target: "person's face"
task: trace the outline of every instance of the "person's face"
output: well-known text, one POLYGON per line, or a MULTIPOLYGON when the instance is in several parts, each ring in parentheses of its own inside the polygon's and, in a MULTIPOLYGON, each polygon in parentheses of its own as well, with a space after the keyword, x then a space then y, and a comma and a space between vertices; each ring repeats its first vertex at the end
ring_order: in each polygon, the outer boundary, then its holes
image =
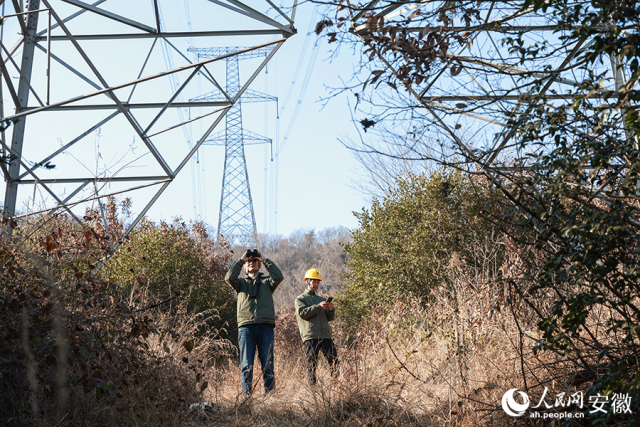
POLYGON ((247 269, 247 270, 251 275, 255 275, 259 270, 260 266, 259 260, 255 258, 251 258, 246 261, 247 269))
POLYGON ((313 291, 315 292, 318 290, 320 282, 320 280, 316 279, 307 279, 308 288, 313 291))

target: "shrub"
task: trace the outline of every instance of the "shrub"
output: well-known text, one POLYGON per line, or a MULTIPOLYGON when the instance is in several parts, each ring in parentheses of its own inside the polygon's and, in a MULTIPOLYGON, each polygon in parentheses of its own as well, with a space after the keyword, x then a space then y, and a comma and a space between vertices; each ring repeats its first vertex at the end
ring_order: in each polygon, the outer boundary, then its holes
POLYGON ((191 313, 205 312, 212 309, 217 310, 217 316, 210 317, 207 323, 213 328, 222 332, 223 337, 237 339, 232 331, 235 326, 235 293, 224 281, 224 275, 231 255, 225 244, 216 244, 207 233, 203 223, 197 222, 187 225, 176 218, 171 224, 162 221, 159 225, 144 220, 128 237, 109 260, 101 273, 104 278, 120 285, 122 295, 133 307, 150 302, 170 304, 177 294, 185 299, 187 311, 191 313))
MULTIPOLYGON (((491 196, 483 182, 468 177, 457 171, 442 169, 429 175, 410 175, 398 181, 397 187, 382 199, 374 199, 371 208, 356 214, 360 227, 352 232, 352 242, 345 245, 349 270, 344 276, 347 286, 339 301, 340 315, 347 327, 354 326, 371 313, 372 307, 389 307, 398 297, 409 296, 428 302, 433 288, 447 284, 447 267, 451 263, 476 265, 486 263, 487 259, 475 249, 489 245, 496 248, 497 229, 476 215, 476 208, 491 196)), ((498 249, 491 262, 500 263, 501 253, 498 249)))
MULTIPOLYGON (((211 327, 213 309, 193 314, 192 301, 174 291, 170 309, 149 295, 136 297, 135 305, 130 305, 120 283, 108 281, 98 270, 113 243, 117 241, 116 227, 110 236, 98 224, 84 230, 63 216, 37 218, 35 223, 24 223, 14 230, 14 238, 0 236, 0 421, 1 425, 56 425, 62 423, 92 425, 138 425, 179 424, 186 405, 202 400, 202 392, 208 388, 207 371, 216 358, 233 350, 227 341, 220 339, 217 329, 211 327)), ((211 266, 217 277, 224 273, 223 268, 211 266)))

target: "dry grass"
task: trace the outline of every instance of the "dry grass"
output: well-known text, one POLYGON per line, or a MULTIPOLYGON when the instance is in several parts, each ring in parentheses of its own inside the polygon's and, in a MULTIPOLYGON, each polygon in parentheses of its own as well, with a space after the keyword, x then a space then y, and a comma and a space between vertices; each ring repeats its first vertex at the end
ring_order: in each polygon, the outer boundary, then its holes
MULTIPOLYGON (((500 400, 507 389, 514 388, 524 389, 525 380, 532 395, 539 396, 544 385, 554 392, 577 390, 567 378, 563 380, 558 373, 563 371, 564 365, 547 354, 543 360, 531 353, 532 340, 525 337, 522 347, 524 354, 520 357, 520 333, 510 312, 498 313, 491 308, 502 296, 489 288, 472 288, 460 281, 455 289, 443 289, 429 311, 414 301, 399 301, 392 313, 384 317, 376 314, 356 337, 346 337, 339 330, 335 331, 341 361, 338 378, 331 378, 326 363, 320 362, 317 386, 309 386, 304 379, 305 361, 301 347, 290 334, 294 329, 295 316, 289 311, 280 317, 277 330, 281 331, 276 338, 276 392, 265 396, 261 395, 260 370, 256 368, 256 395, 244 402, 240 394, 239 367, 232 363, 215 368, 216 381, 209 381, 213 386, 205 394, 205 399, 213 403, 214 411, 201 411, 186 417, 194 422, 208 420, 209 425, 265 426, 428 426, 513 425, 514 420, 501 411, 500 400)), ((535 329, 529 324, 527 332, 532 337, 535 329)), ((520 327, 527 327, 520 318, 520 327)))
MULTIPOLYGON (((512 388, 525 389, 536 402, 546 386, 549 398, 560 392, 584 391, 594 378, 586 376, 570 360, 550 352, 536 355, 531 350, 539 336, 536 325, 538 317, 513 297, 508 286, 501 287, 483 277, 500 277, 495 271, 466 269, 452 257, 449 282, 435 290, 427 309, 413 298, 398 301, 387 315, 377 310, 355 335, 347 336, 336 323, 333 328, 340 359, 339 374, 332 379, 325 363, 320 363, 317 386, 309 386, 304 377, 305 361, 293 311, 282 310, 276 330, 276 392, 263 396, 260 392, 260 369, 256 367, 256 395, 245 401, 240 393, 240 373, 233 351, 213 330, 208 336, 202 336, 204 317, 189 315, 181 305, 147 310, 147 301, 135 309, 111 297, 105 283, 84 276, 70 283, 77 285, 77 292, 67 291, 64 310, 50 308, 63 301, 40 264, 30 266, 30 258, 19 259, 7 256, 5 268, 15 264, 16 278, 5 280, 5 307, 0 316, 2 378, 0 386, 0 424, 52 426, 154 426, 158 425, 313 426, 505 426, 515 423, 502 410, 500 401, 505 391, 512 388), (33 344, 33 336, 42 337, 42 345, 33 344), (208 406, 191 406, 199 402, 208 402, 208 406)), ((603 326, 614 316, 609 312, 594 309, 590 325, 601 342, 611 339, 603 326)), ((56 233, 42 237, 50 260, 64 265, 68 260, 47 249, 56 233)), ((517 421, 527 425, 550 425, 545 421, 523 418, 517 421)), ((542 310, 548 310, 549 299, 536 301, 542 310)), ((80 250, 89 244, 79 237, 80 250)), ((522 270, 517 263, 511 262, 514 271, 522 270)), ((503 278, 512 273, 503 267, 503 278)))
MULTIPOLYGON (((325 362, 320 362, 317 386, 309 386, 304 379, 305 362, 293 311, 283 311, 278 321, 276 340, 276 391, 266 396, 261 394, 260 369, 256 367, 256 395, 245 401, 240 395, 239 368, 233 357, 212 357, 221 354, 220 341, 212 337, 199 337, 190 353, 183 345, 197 330, 202 319, 188 316, 178 311, 156 317, 154 324, 160 330, 172 330, 178 339, 151 333, 137 337, 141 347, 131 353, 124 350, 132 345, 123 342, 121 352, 101 353, 84 369, 81 362, 69 366, 69 376, 78 378, 98 367, 120 395, 113 406, 95 400, 95 387, 87 394, 79 387, 70 387, 65 418, 61 423, 60 402, 51 401, 42 408, 35 424, 46 426, 94 425, 153 426, 157 425, 312 426, 506 426, 514 423, 501 409, 500 400, 506 389, 527 389, 531 396, 540 396, 545 385, 553 396, 556 392, 580 390, 579 376, 565 374, 576 371, 565 361, 550 354, 536 356, 529 350, 537 333, 524 308, 518 311, 518 324, 510 310, 494 311, 493 305, 506 297, 490 286, 474 287, 460 279, 454 287, 440 289, 427 310, 414 300, 398 301, 389 315, 376 312, 357 335, 348 337, 334 324, 334 333, 340 356, 339 375, 332 379, 325 362), (188 408, 195 402, 209 402, 206 407, 188 408), (137 359, 122 360, 135 355, 137 359)), ((543 422, 522 418, 527 425, 550 425, 543 422)), ((94 325, 94 333, 99 336, 100 325, 94 325)))

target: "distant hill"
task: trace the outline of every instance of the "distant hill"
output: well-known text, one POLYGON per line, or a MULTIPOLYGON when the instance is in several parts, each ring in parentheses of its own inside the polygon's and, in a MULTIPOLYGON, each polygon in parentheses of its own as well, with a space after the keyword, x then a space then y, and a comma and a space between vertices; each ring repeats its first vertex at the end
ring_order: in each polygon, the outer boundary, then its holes
MULTIPOLYGON (((350 239, 350 232, 348 228, 340 226, 326 229, 317 232, 313 230, 297 230, 287 237, 281 236, 259 235, 259 249, 281 269, 285 278, 274 295, 274 300, 277 312, 284 307, 293 307, 294 298, 303 292, 306 286, 303 280, 305 272, 310 268, 317 268, 321 273, 323 279, 319 292, 321 294, 336 295, 341 288, 342 281, 340 274, 346 270, 345 262, 346 256, 339 243, 348 243, 350 239)), ((233 260, 237 259, 247 248, 243 246, 238 246, 233 248, 235 254, 233 260)))

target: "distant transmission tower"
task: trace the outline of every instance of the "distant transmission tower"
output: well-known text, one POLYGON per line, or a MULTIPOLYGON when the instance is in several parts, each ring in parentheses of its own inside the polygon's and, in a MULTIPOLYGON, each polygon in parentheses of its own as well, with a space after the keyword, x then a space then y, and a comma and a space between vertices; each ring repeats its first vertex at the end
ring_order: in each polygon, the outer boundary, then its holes
MULTIPOLYGON (((247 5, 243 1, 184 0, 184 15, 168 0, 137 2, 106 2, 81 0, 0 1, 0 175, 6 184, 0 187, 1 215, 24 228, 22 236, 54 214, 78 222, 79 230, 94 226, 95 217, 86 214, 87 210, 99 212, 113 253, 161 198, 173 206, 184 204, 188 194, 172 184, 205 142, 227 121, 227 129, 234 120, 225 117, 230 110, 240 129, 239 105, 234 105, 252 92, 245 92, 288 38, 297 33, 294 24, 297 0, 288 15, 270 2, 247 5), (135 211, 122 234, 111 229, 104 206, 105 197, 134 197, 135 211), (183 52, 197 42, 199 46, 236 45, 240 36, 247 48, 193 63, 183 52), (185 102, 193 94, 219 90, 219 102, 185 102), (236 62, 227 60, 234 55, 260 58, 246 65, 240 82, 236 62), (228 66, 236 63, 236 73, 228 73, 229 94, 223 88, 224 71, 216 66, 226 60, 228 66), (200 107, 202 114, 186 118, 190 107, 200 107), (198 19, 192 19, 189 10, 197 11, 198 19)), ((229 171, 235 159, 233 153, 227 152, 229 171)), ((251 212, 250 232, 256 230, 251 212)), ((225 180, 229 185, 235 178, 230 174, 225 180)))
MULTIPOLYGON (((239 66, 239 60, 261 57, 265 57, 270 53, 270 49, 257 49, 251 51, 231 56, 226 59, 226 94, 233 99, 241 89, 245 90, 237 102, 231 107, 226 116, 226 127, 224 131, 217 132, 209 137, 204 144, 225 146, 225 159, 218 225, 218 235, 224 237, 230 244, 254 244, 257 240, 257 230, 244 149, 244 145, 272 143, 271 139, 256 134, 243 128, 241 103, 246 102, 258 102, 277 101, 276 97, 240 87, 239 66)), ((188 51, 197 54, 198 60, 236 53, 245 48, 241 47, 222 47, 218 48, 189 48, 188 51)), ((227 100, 225 94, 220 91, 214 91, 189 100, 192 102, 202 102, 223 101, 227 100)))

